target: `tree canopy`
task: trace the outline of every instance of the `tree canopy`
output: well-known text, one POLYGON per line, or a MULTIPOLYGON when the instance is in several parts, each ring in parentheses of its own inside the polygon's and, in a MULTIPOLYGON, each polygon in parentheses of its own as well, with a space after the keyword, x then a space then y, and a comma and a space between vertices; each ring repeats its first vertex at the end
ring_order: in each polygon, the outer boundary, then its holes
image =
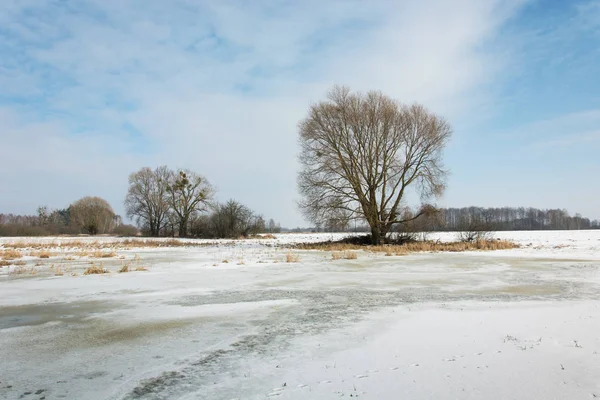
POLYGON ((326 223, 332 218, 338 220, 358 218, 366 221, 370 225, 373 244, 379 244, 393 225, 405 222, 402 218, 405 197, 409 188, 414 188, 420 196, 422 203, 421 210, 410 217, 414 219, 433 210, 425 201, 441 195, 444 191, 446 174, 442 162, 442 151, 451 135, 451 127, 445 120, 417 104, 406 106, 378 92, 372 91, 365 94, 353 93, 346 87, 335 86, 330 92, 326 100, 311 106, 307 117, 299 123, 300 161, 302 168, 299 174, 298 183, 302 199, 300 206, 306 218, 315 223, 326 223))

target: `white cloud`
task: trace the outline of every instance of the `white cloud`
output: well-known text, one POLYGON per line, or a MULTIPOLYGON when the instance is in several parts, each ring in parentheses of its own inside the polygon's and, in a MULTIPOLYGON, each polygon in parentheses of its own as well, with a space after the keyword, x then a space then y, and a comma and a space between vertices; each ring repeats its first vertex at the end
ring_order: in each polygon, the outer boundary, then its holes
POLYGON ((2 196, 0 207, 6 211, 31 212, 39 202, 61 207, 80 196, 91 194, 107 197, 119 211, 125 191, 127 175, 141 166, 165 164, 198 170, 220 187, 220 198, 234 197, 287 226, 303 224, 296 210, 296 126, 310 102, 319 100, 333 83, 343 83, 360 90, 379 89, 406 102, 419 101, 456 121, 492 99, 485 85, 501 76, 505 62, 493 45, 501 26, 516 12, 522 1, 375 1, 283 2, 111 1, 90 0, 70 4, 11 1, 3 5, 7 11, 0 20, 12 33, 8 62, 27 59, 28 67, 2 72, 7 93, 28 96, 40 105, 0 103, 3 153, 7 155, 11 169, 0 172, 0 187, 16 187, 20 192, 2 196), (134 139, 121 128, 128 122, 142 134, 134 139), (50 190, 49 178, 61 192, 50 190), (150 144, 150 151, 135 151, 150 144))

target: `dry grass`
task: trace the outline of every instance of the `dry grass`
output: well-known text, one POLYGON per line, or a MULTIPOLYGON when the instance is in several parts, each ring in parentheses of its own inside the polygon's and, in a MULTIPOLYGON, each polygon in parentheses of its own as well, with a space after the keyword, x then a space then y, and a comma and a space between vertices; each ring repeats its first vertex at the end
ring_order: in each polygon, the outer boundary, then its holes
POLYGON ((47 259, 51 257, 52 255, 53 254, 48 251, 40 251, 36 253, 35 254, 34 256, 39 258, 42 259, 47 259))
POLYGON ((125 273, 129 272, 129 265, 127 264, 123 265, 118 271, 120 273, 125 273))
POLYGON ((64 272, 60 266, 57 266, 53 264, 53 265, 50 266, 50 272, 54 274, 56 276, 63 276, 64 274, 64 272))
POLYGON ((148 268, 141 266, 139 266, 135 268, 135 271, 148 271, 148 268))
POLYGON ((272 234, 260 234, 252 236, 251 237, 251 238, 256 239, 277 239, 275 238, 277 237, 272 234))
POLYGON ((294 263, 299 262, 299 254, 287 253, 285 259, 286 262, 289 263, 294 263))
POLYGON ((6 250, 0 250, 0 258, 5 261, 7 261, 17 259, 22 257, 23 255, 18 251, 13 249, 10 249, 6 250))
POLYGON ((88 253, 97 250, 116 250, 123 249, 146 248, 175 247, 197 247, 210 246, 210 243, 190 241, 184 241, 176 239, 167 239, 147 238, 145 239, 128 239, 120 241, 108 241, 104 242, 80 240, 57 240, 49 242, 35 242, 21 241, 9 243, 5 243, 3 246, 8 249, 46 250, 59 248, 64 249, 78 250, 88 253))
POLYGON ((352 259, 356 259, 359 257, 358 256, 357 252, 347 250, 349 251, 336 251, 332 252, 332 260, 348 259, 348 260, 352 259))
POLYGON ((109 272, 107 269, 103 268, 102 264, 99 265, 93 264, 90 267, 86 268, 86 269, 83 274, 85 275, 98 274, 105 274, 109 272))
POLYGON ((10 262, 6 260, 0 260, 0 268, 6 266, 10 265, 10 262))
POLYGON ((13 265, 18 266, 24 266, 28 264, 24 261, 20 260, 20 261, 13 262, 13 265))
POLYGON ((225 264, 230 262, 226 259, 221 261, 223 262, 221 263, 225 263, 225 264))
MULTIPOLYGON (((330 242, 312 243, 306 243, 298 245, 297 248, 309 250, 317 250, 330 251, 343 254, 355 250, 362 250, 372 252, 383 253, 387 256, 397 255, 398 256, 416 252, 452 252, 477 251, 504 250, 518 248, 518 244, 509 241, 501 240, 487 240, 486 241, 460 242, 419 241, 406 243, 399 245, 380 245, 380 246, 330 242)), ((344 258, 340 254, 336 255, 332 255, 334 259, 344 258)))
POLYGON ((93 252, 92 256, 95 258, 110 258, 117 257, 117 253, 113 251, 109 252, 104 252, 99 250, 94 252, 93 252))

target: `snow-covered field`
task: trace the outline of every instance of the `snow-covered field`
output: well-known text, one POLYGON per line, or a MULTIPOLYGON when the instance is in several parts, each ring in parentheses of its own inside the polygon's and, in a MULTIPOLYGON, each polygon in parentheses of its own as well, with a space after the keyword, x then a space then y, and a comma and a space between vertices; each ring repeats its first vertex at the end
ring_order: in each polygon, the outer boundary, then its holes
MULTIPOLYGON (((358 252, 357 259, 333 260, 330 252, 287 250, 289 243, 340 238, 337 234, 283 234, 274 239, 227 241, 190 241, 203 246, 116 249, 117 256, 101 258, 66 245, 74 241, 112 244, 121 238, 0 238, 0 250, 13 242, 29 243, 36 249, 22 249, 21 265, 0 267, 0 398, 13 399, 338 399, 593 399, 600 394, 600 231, 504 232, 495 236, 519 242, 521 249, 490 252, 426 253, 387 257, 382 253, 358 252), (107 275, 82 275, 91 262, 111 271, 107 275), (39 259, 39 244, 63 244, 49 249, 49 258, 39 259), (298 262, 286 263, 286 255, 299 256, 298 262), (132 272, 116 273, 126 263, 132 272)), ((432 239, 453 240, 454 234, 431 234, 432 239)))

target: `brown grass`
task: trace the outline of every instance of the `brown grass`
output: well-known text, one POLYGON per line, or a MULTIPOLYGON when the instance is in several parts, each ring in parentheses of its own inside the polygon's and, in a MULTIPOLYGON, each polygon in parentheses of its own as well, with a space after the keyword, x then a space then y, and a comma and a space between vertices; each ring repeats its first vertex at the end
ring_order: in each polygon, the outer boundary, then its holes
POLYGON ((277 237, 272 234, 260 234, 252 236, 251 237, 251 238, 256 239, 277 239, 275 238, 277 237))
POLYGON ((10 265, 10 262, 6 260, 0 260, 0 268, 6 266, 10 265))
POLYGON ((100 263, 100 265, 93 264, 85 270, 83 274, 85 275, 98 274, 105 274, 109 272, 107 269, 103 268, 103 267, 100 263))
POLYGON ((13 249, 10 249, 6 250, 0 250, 0 258, 5 261, 7 261, 17 259, 22 257, 23 255, 18 251, 13 249))
POLYGON ((113 251, 110 252, 106 252, 98 250, 92 253, 92 257, 97 258, 108 258, 117 257, 117 253, 113 251))
POLYGON ((299 256, 298 254, 288 253, 286 255, 285 261, 288 263, 294 263, 299 262, 299 256))
POLYGON ((136 266, 135 271, 148 271, 148 268, 141 266, 137 267, 136 266))
POLYGON ((13 262, 13 265, 18 266, 24 266, 28 264, 26 262, 21 260, 22 261, 19 261, 13 262))
MULTIPOLYGON (((300 249, 331 251, 337 253, 342 253, 349 252, 353 250, 362 250, 372 252, 383 253, 387 256, 398 255, 404 255, 416 252, 451 252, 474 251, 479 251, 502 250, 518 248, 518 244, 509 241, 501 240, 485 240, 487 241, 464 242, 419 241, 406 243, 399 245, 382 245, 378 246, 368 245, 361 245, 346 243, 327 242, 315 243, 306 243, 295 246, 300 249)), ((332 255, 334 259, 344 258, 346 257, 336 256, 332 255)))
POLYGON ((121 241, 100 242, 96 241, 74 240, 58 240, 50 242, 41 243, 22 241, 9 243, 5 243, 3 246, 8 249, 48 250, 57 248, 66 249, 77 249, 81 251, 90 252, 96 250, 115 250, 122 249, 145 248, 176 247, 197 247, 210 246, 210 243, 203 243, 191 241, 184 241, 176 239, 167 239, 167 240, 152 238, 144 239, 128 239, 121 241))
POLYGON ((53 254, 47 251, 40 251, 36 253, 35 254, 34 256, 39 258, 42 259, 47 259, 51 257, 52 255, 53 254))
POLYGON ((355 259, 359 258, 357 252, 347 250, 349 251, 336 251, 332 252, 332 258, 333 260, 346 259, 350 260, 351 259, 355 259))
POLYGON ((118 271, 120 273, 125 273, 129 272, 129 265, 127 264, 123 265, 118 271))

